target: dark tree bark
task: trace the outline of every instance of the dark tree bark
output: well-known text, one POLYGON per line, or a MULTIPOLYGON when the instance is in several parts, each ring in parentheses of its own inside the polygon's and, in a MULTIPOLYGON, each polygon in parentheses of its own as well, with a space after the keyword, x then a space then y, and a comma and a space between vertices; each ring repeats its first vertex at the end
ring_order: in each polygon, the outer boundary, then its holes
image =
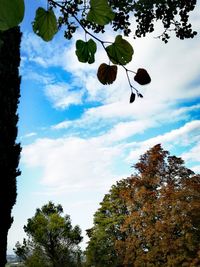
POLYGON ((11 216, 12 209, 16 201, 17 192, 16 185, 16 177, 20 175, 18 167, 20 155, 21 147, 19 143, 16 143, 17 134, 18 128, 17 130, 18 116, 17 111, 20 94, 20 82, 21 80, 19 75, 20 53, 20 47, 21 35, 19 27, 16 27, 4 32, 0 32, 0 183, 1 181, 0 190, 0 262, 0 267, 4 267, 6 263, 7 239, 8 231, 13 221, 12 214, 11 216))

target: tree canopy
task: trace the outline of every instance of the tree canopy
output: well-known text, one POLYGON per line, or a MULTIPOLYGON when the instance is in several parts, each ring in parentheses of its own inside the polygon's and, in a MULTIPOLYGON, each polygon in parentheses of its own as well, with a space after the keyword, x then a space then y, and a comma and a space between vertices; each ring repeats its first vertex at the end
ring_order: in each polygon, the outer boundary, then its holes
POLYGON ((126 267, 133 266, 150 266, 155 267, 162 266, 166 267, 173 266, 200 266, 200 194, 200 176, 195 174, 189 169, 185 167, 182 159, 174 156, 170 156, 168 151, 163 150, 160 145, 156 145, 141 156, 139 162, 134 165, 136 173, 129 178, 119 181, 116 185, 111 188, 110 193, 105 196, 98 211, 94 214, 94 227, 87 231, 90 238, 86 252, 86 257, 88 266, 122 266, 126 267), (108 265, 103 264, 109 259, 111 260, 108 265), (96 258, 100 259, 97 263, 96 258))
POLYGON ((72 226, 71 221, 69 215, 62 216, 63 210, 62 206, 49 202, 48 204, 44 205, 41 209, 37 209, 35 214, 33 218, 28 219, 27 225, 24 226, 24 229, 29 239, 24 239, 23 244, 17 243, 14 250, 16 254, 27 266, 42 266, 62 267, 69 266, 74 266, 78 267, 81 263, 81 251, 78 244, 82 241, 81 230, 78 226, 72 226))

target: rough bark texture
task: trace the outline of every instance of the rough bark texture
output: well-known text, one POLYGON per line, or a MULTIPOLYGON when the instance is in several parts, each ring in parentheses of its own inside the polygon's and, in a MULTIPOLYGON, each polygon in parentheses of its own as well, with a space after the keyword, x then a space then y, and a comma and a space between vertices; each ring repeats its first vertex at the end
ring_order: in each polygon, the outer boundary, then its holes
POLYGON ((19 27, 16 27, 0 33, 0 174, 1 185, 0 188, 0 216, 1 214, 0 223, 0 267, 4 267, 6 263, 7 239, 8 231, 13 221, 11 214, 13 206, 16 201, 17 192, 16 187, 16 178, 20 173, 18 166, 21 148, 20 144, 16 143, 18 118, 17 111, 20 94, 20 78, 19 74, 20 54, 20 47, 21 35, 19 27))

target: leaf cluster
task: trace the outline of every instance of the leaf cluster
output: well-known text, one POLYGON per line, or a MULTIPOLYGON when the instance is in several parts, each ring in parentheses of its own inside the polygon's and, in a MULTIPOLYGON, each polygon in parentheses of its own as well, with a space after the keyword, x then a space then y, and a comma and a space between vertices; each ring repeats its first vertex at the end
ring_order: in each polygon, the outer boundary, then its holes
MULTIPOLYGON (((96 33, 103 32, 105 31, 105 24, 110 23, 114 31, 123 31, 124 35, 129 36, 132 32, 135 37, 147 36, 146 34, 153 32, 156 21, 161 21, 164 29, 162 34, 160 36, 163 41, 167 42, 170 37, 169 32, 174 31, 177 37, 181 39, 188 38, 193 38, 196 34, 196 32, 192 30, 192 26, 189 22, 189 13, 194 10, 196 4, 196 0, 188 1, 179 0, 173 1, 166 0, 162 1, 153 0, 155 1, 147 1, 139 0, 135 1, 129 0, 105 0, 93 1, 95 0, 87 1, 74 1, 64 0, 62 3, 62 7, 66 8, 66 13, 61 7, 61 13, 63 12, 59 20, 59 26, 65 25, 67 26, 66 37, 72 38, 73 34, 80 25, 76 24, 73 19, 74 15, 79 16, 84 27, 96 33), (131 29, 130 17, 134 15, 136 22, 136 29, 131 29)), ((51 7, 58 7, 57 2, 59 1, 49 0, 48 1, 51 7)))
POLYGON ((162 1, 158 1, 154 0, 155 1, 135 1, 134 7, 135 11, 134 16, 136 17, 137 27, 135 32, 135 36, 138 37, 144 36, 148 33, 154 31, 154 27, 155 21, 161 21, 164 29, 162 34, 159 36, 166 44, 170 36, 169 32, 174 31, 177 37, 181 39, 189 38, 193 38, 198 32, 192 30, 192 25, 188 21, 189 16, 188 14, 195 8, 196 4, 196 0, 188 1, 184 1, 180 0, 172 1, 166 0, 162 1))

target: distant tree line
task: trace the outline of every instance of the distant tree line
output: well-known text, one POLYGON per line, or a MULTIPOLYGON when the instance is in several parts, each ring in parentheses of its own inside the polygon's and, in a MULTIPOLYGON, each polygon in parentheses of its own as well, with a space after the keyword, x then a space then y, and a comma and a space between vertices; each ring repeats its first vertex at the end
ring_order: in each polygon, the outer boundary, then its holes
POLYGON ((89 240, 85 253, 81 251, 79 244, 82 239, 79 226, 72 227, 69 215, 61 216, 63 210, 60 204, 56 206, 51 202, 36 211, 35 216, 29 220, 24 229, 29 239, 24 239, 23 244, 16 243, 15 252, 27 267, 62 267, 66 266, 87 267, 176 267, 200 267, 200 176, 184 166, 184 162, 180 157, 170 156, 168 151, 163 150, 160 145, 156 145, 146 152, 134 166, 136 173, 127 178, 121 180, 111 187, 109 193, 105 195, 94 217, 94 224, 92 228, 87 230, 89 240))

